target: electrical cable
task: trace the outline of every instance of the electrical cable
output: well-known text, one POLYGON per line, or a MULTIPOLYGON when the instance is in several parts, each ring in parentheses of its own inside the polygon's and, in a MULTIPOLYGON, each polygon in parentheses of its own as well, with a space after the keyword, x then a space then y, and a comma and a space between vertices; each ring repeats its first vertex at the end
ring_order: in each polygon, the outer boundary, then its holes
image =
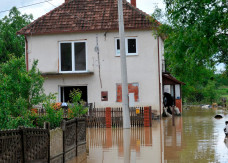
MULTIPOLYGON (((45 1, 36 3, 24 6, 18 7, 16 8, 19 9, 24 8, 36 5, 44 3, 51 1, 53 0, 47 0, 45 1)), ((0 11, 0 13, 7 12, 11 10, 11 9, 7 10, 0 11)))

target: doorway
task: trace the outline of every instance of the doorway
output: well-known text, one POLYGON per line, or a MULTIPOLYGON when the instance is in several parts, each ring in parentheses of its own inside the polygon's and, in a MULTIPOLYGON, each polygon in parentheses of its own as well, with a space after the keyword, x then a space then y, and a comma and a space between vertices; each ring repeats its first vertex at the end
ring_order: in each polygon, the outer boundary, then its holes
POLYGON ((85 101, 83 102, 88 102, 87 86, 61 86, 60 89, 60 101, 63 102, 71 102, 70 93, 71 92, 75 89, 76 90, 80 90, 82 94, 81 96, 81 100, 85 101))

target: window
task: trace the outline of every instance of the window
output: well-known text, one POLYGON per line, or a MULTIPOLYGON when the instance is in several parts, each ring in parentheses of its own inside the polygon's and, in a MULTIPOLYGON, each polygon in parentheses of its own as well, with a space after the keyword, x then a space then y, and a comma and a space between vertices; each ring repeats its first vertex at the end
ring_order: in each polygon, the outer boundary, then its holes
MULTIPOLYGON (((126 55, 138 55, 137 42, 137 38, 133 37, 129 37, 125 39, 126 53, 126 55)), ((115 39, 116 49, 116 56, 120 56, 120 39, 118 38, 115 39)))
POLYGON ((61 42, 60 45, 60 72, 76 72, 85 71, 87 70, 86 59, 86 42, 61 42))
POLYGON ((71 100, 69 96, 71 91, 75 90, 73 89, 77 90, 80 90, 82 92, 81 97, 81 99, 85 102, 87 102, 87 97, 88 99, 87 94, 87 86, 63 86, 61 87, 60 88, 60 101, 63 102, 71 102, 71 100))

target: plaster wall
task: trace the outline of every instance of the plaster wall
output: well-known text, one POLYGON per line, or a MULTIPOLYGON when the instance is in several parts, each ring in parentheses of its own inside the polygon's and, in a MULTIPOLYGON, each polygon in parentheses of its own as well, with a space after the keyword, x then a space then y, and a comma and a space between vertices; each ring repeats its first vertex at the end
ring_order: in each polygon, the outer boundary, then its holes
MULTIPOLYGON (((38 67, 41 72, 47 74, 53 74, 44 76, 45 78, 44 88, 46 93, 59 93, 60 86, 88 86, 88 103, 95 103, 96 107, 105 107, 109 106, 114 107, 123 105, 122 103, 116 102, 116 84, 121 82, 120 57, 116 57, 115 42, 115 38, 118 38, 118 32, 98 32, 96 33, 84 33, 60 34, 46 35, 28 36, 28 50, 29 68, 31 68, 32 62, 37 59, 39 60, 38 67), (68 74, 52 75, 59 73, 59 42, 64 41, 79 41, 81 40, 86 41, 87 47, 87 71, 93 73, 83 74, 75 74, 77 73, 68 74), (99 68, 98 55, 94 49, 96 45, 96 36, 97 34, 100 57, 100 61, 101 83, 99 76, 99 68), (101 102, 101 91, 108 91, 108 101, 101 102)), ((152 106, 152 109, 159 110, 159 90, 158 57, 158 43, 150 31, 126 31, 126 37, 137 37, 138 49, 138 55, 134 56, 127 56, 128 83, 139 83, 139 102, 134 103, 137 106, 152 106)), ((160 40, 160 46, 164 46, 160 40)), ((60 100, 59 95, 56 100, 60 100)), ((162 51, 161 47, 159 51, 162 51)), ((159 60, 161 60, 160 56, 159 60)))

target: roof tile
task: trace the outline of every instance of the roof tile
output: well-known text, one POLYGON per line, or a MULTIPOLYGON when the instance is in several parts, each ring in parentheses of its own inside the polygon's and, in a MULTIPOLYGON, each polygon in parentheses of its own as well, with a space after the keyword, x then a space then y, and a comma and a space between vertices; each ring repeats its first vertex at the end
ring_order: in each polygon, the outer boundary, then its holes
MULTIPOLYGON (((18 34, 28 35, 31 34, 48 34, 53 33, 76 32, 88 31, 103 30, 118 30, 118 0, 69 0, 53 10, 41 17, 36 20, 27 26, 18 31, 18 34)), ((125 29, 150 29, 152 25, 148 19, 149 15, 140 10, 129 3, 125 0, 123 0, 124 19, 125 23, 125 29)), ((159 22, 156 23, 159 25, 159 22)))

